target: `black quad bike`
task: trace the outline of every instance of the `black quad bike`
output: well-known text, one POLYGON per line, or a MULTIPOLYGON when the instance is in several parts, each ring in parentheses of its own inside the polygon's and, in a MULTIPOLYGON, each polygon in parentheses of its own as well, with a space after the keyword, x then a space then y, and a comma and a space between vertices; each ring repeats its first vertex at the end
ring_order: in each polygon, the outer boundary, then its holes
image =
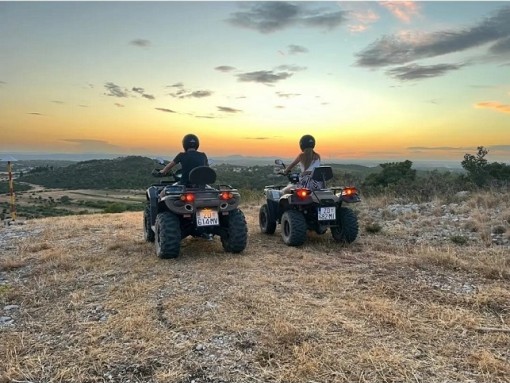
MULTIPOLYGON (((267 201, 261 207, 259 213, 259 225, 263 234, 274 234, 277 224, 281 224, 281 233, 284 243, 290 246, 301 246, 306 240, 307 230, 314 231, 319 234, 325 234, 329 228, 335 241, 342 243, 352 243, 358 236, 358 222, 356 214, 350 208, 344 207, 342 203, 353 203, 360 202, 358 191, 355 187, 332 187, 326 188, 326 181, 333 178, 332 168, 328 166, 319 166, 311 173, 314 180, 322 182, 323 188, 316 190, 298 187, 299 174, 295 173, 288 174, 288 179, 294 186, 288 194, 284 194, 281 189, 287 185, 265 185, 264 192, 267 201)), ((285 166, 281 160, 275 160, 277 173, 282 175, 285 166)))
MULTIPOLYGON (((238 207, 241 196, 237 190, 228 185, 211 186, 216 180, 216 172, 211 167, 201 166, 192 170, 189 177, 190 185, 179 185, 180 171, 168 174, 173 177, 173 181, 162 181, 149 187, 146 191, 146 204, 143 221, 144 225, 144 239, 149 242, 155 242, 157 255, 161 258, 175 258, 179 256, 181 240, 189 236, 206 238, 212 240, 215 235, 219 236, 225 252, 240 253, 245 249, 247 242, 247 226, 244 215, 238 207)), ((157 177, 161 177, 157 169, 151 173, 157 177)))

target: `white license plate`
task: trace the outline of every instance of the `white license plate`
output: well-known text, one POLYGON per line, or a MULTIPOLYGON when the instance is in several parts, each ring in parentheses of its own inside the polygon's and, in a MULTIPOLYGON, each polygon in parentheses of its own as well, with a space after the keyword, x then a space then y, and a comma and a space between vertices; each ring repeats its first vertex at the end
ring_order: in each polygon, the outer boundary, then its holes
POLYGON ((320 207, 318 210, 318 220, 320 221, 331 220, 335 220, 336 218, 336 208, 334 207, 320 207))
POLYGON ((202 226, 215 226, 219 225, 219 220, 218 213, 216 210, 208 209, 199 209, 196 214, 197 226, 201 227, 202 226))

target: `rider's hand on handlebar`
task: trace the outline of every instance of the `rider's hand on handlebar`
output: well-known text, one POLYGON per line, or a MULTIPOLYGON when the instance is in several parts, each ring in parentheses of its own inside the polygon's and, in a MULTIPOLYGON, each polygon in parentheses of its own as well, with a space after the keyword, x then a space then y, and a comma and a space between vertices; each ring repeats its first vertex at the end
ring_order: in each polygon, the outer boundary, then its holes
POLYGON ((160 170, 156 169, 154 169, 151 174, 155 177, 163 177, 164 175, 160 170))

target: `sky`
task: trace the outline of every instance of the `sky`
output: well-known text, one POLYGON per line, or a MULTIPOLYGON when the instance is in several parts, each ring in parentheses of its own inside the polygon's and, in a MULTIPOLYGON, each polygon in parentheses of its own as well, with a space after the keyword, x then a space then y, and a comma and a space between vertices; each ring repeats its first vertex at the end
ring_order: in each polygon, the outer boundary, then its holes
POLYGON ((316 149, 324 160, 373 160, 385 162, 409 159, 462 161, 464 153, 475 153, 478 146, 489 148, 488 161, 510 162, 510 2, 467 1, 299 2, 168 1, 144 2, 48 2, 0 1, 0 153, 38 152, 53 153, 117 153, 121 155, 160 155, 171 159, 182 149, 182 136, 192 132, 200 137, 200 148, 211 157, 229 155, 291 157, 298 155, 300 136, 311 133, 317 140, 316 149))

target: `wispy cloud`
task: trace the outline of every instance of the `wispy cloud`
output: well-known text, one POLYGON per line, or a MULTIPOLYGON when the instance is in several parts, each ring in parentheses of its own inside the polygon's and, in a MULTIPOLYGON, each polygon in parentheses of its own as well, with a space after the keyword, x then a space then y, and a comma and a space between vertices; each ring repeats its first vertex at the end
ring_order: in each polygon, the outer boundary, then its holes
POLYGON ((293 72, 297 72, 306 70, 308 68, 306 67, 294 65, 281 65, 275 68, 277 69, 277 70, 293 72))
POLYGON ((273 137, 244 137, 244 139, 249 140, 268 140, 272 138, 273 137))
POLYGON ((74 150, 81 151, 107 152, 115 152, 120 151, 121 147, 111 144, 106 141, 101 140, 83 139, 64 139, 61 141, 77 144, 77 148, 74 150))
POLYGON ((31 112, 27 113, 27 114, 39 116, 44 116, 44 114, 37 112, 31 112))
POLYGON ((125 107, 126 106, 120 103, 114 103, 114 105, 121 108, 125 107))
POLYGON ((222 112, 231 113, 238 113, 242 112, 241 110, 232 108, 231 107, 217 106, 218 110, 222 112))
POLYGON ((334 10, 318 7, 312 3, 314 8, 309 8, 306 4, 281 1, 275 2, 255 2, 246 4, 242 4, 247 10, 233 13, 227 21, 232 25, 255 30, 262 33, 270 33, 295 26, 301 26, 331 30, 346 22, 346 12, 339 10, 334 10))
POLYGON ((370 25, 378 21, 380 16, 372 10, 368 9, 369 10, 357 11, 351 11, 349 15, 349 23, 348 28, 350 32, 355 33, 363 32, 369 29, 370 25))
POLYGON ((60 104, 64 104, 64 102, 59 100, 54 100, 50 102, 53 102, 51 103, 60 104))
POLYGON ((264 71, 259 71, 243 73, 237 75, 238 81, 245 82, 254 82, 266 84, 273 84, 279 81, 284 80, 292 76, 294 74, 287 72, 281 72, 277 73, 273 71, 266 71, 262 70, 264 71))
POLYGON ((128 91, 127 89, 123 89, 119 86, 112 82, 107 82, 104 86, 107 91, 106 95, 109 96, 117 97, 122 98, 128 97, 128 91))
POLYGON ((294 55, 299 54, 308 53, 309 51, 306 47, 298 45, 292 44, 288 46, 288 54, 290 55, 294 55))
POLYGON ((0 86, 7 84, 5 81, 1 81, 0 79, 0 86))
POLYGON ((173 86, 178 89, 177 91, 169 94, 171 96, 175 98, 183 99, 186 98, 202 98, 212 96, 213 92, 209 90, 197 90, 195 91, 184 89, 182 84, 180 83, 179 82, 179 86, 173 86))
POLYGON ((477 109, 478 108, 488 109, 503 113, 510 113, 510 104, 502 104, 498 102, 494 102, 491 101, 487 102, 480 102, 474 105, 477 109))
POLYGON ((150 100, 154 100, 155 98, 153 95, 145 93, 145 92, 144 88, 138 87, 134 87, 133 86, 132 91, 141 95, 142 97, 150 100))
POLYGON ((274 92, 276 93, 278 97, 283 98, 291 98, 299 96, 301 96, 301 94, 295 93, 287 93, 281 92, 277 91, 279 92, 274 92))
POLYGON ((129 44, 137 47, 141 47, 143 48, 148 47, 152 44, 151 43, 149 40, 143 39, 135 39, 131 41, 130 42, 129 44))
POLYGON ((416 80, 440 76, 445 74, 448 72, 461 69, 465 64, 440 64, 425 66, 414 64, 404 66, 391 69, 385 72, 390 76, 403 81, 416 80))
POLYGON ((221 66, 219 66, 215 67, 215 70, 222 72, 231 72, 235 70, 236 68, 231 66, 223 65, 221 66))
POLYGON ((491 16, 485 18, 477 24, 464 29, 438 31, 433 33, 415 34, 397 34, 384 36, 371 44, 367 48, 356 54, 357 58, 356 64, 363 67, 374 68, 403 64, 420 59, 425 59, 462 51, 493 42, 492 53, 504 51, 510 34, 510 7, 506 6, 491 16))
POLYGON ((388 9, 393 15, 401 21, 409 23, 413 17, 419 14, 419 6, 417 2, 413 1, 383 1, 379 4, 388 9))
POLYGON ((159 108, 155 108, 156 110, 168 113, 176 113, 175 111, 167 108, 161 108, 157 107, 159 108))

